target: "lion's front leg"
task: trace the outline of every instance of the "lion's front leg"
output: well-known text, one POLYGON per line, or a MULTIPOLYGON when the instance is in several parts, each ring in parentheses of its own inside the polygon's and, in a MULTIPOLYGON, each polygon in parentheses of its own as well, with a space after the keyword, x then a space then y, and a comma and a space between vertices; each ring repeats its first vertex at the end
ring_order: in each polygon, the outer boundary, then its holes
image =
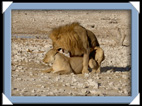
POLYGON ((46 70, 41 70, 41 72, 46 73, 50 73, 52 70, 53 72, 53 68, 50 68, 46 70))
POLYGON ((83 67, 82 74, 87 73, 89 73, 88 67, 89 61, 89 57, 90 49, 87 49, 87 51, 88 52, 84 53, 83 58, 83 67))

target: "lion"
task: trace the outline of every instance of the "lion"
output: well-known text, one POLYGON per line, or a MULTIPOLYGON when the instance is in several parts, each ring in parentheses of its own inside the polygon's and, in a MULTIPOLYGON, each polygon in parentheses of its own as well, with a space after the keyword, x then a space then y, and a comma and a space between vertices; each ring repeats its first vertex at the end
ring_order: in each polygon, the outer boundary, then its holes
MULTIPOLYGON (((73 72, 75 74, 80 74, 82 73, 83 63, 83 57, 68 57, 63 54, 58 52, 58 50, 54 49, 50 49, 46 54, 43 60, 44 63, 53 64, 51 69, 45 70, 43 71, 45 72, 49 72, 61 74, 68 74, 73 72)), ((95 49, 96 51, 95 55, 94 53, 94 58, 90 58, 89 62, 89 66, 91 69, 93 74, 94 73, 100 73, 100 64, 103 60, 105 58, 99 56, 105 56, 101 53, 104 53, 100 50, 102 50, 101 48, 97 48, 95 49), (98 54, 99 53, 101 54, 98 54)), ((91 57, 93 57, 92 55, 91 57)))
POLYGON ((99 47, 99 43, 96 37, 93 32, 90 32, 92 31, 86 29, 77 22, 76 22, 69 24, 55 28, 50 32, 49 37, 49 39, 50 37, 53 43, 53 48, 57 50, 61 49, 65 50, 69 52, 71 57, 74 57, 83 56, 83 64, 82 73, 89 73, 88 68, 89 60, 89 56, 90 52, 92 52, 96 46, 99 47))

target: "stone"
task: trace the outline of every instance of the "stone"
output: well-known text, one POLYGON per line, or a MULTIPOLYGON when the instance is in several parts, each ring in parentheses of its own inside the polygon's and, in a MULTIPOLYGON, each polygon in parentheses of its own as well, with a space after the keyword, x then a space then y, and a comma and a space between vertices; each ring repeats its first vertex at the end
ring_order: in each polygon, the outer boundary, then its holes
POLYGON ((91 75, 89 73, 85 73, 84 76, 85 77, 87 78, 91 75))
POLYGON ((97 89, 98 89, 98 83, 92 80, 92 79, 88 79, 90 80, 87 80, 87 84, 90 86, 92 86, 97 89))

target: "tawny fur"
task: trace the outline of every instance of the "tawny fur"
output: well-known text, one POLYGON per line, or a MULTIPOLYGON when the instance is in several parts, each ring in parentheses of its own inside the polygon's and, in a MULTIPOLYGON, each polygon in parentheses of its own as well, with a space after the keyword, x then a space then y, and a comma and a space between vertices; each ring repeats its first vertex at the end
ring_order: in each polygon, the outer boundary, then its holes
MULTIPOLYGON (((72 72, 76 74, 80 74, 82 73, 83 63, 83 58, 81 57, 67 57, 64 55, 60 53, 56 50, 54 49, 52 49, 48 51, 45 56, 43 60, 43 62, 50 64, 51 63, 53 64, 52 68, 44 71, 45 72, 50 72, 62 74, 67 74, 72 73, 72 72)), ((89 61, 89 66, 92 70, 93 73, 100 72, 99 70, 98 72, 98 70, 100 66, 95 59, 91 58, 89 61)), ((97 59, 100 58, 101 61, 102 57, 97 57, 96 57, 97 59)), ((99 52, 100 51, 96 52, 99 53, 99 52)), ((96 55, 95 53, 94 56, 96 55)))
POLYGON ((52 30, 49 36, 52 39, 53 43, 53 48, 57 50, 61 48, 68 51, 69 52, 70 52, 71 57, 78 56, 82 56, 83 54, 83 66, 82 73, 84 73, 88 72, 88 67, 89 57, 90 51, 92 51, 96 46, 100 46, 99 45, 98 41, 95 35, 90 31, 81 26, 79 23, 75 22, 76 23, 69 24, 55 28, 52 30))

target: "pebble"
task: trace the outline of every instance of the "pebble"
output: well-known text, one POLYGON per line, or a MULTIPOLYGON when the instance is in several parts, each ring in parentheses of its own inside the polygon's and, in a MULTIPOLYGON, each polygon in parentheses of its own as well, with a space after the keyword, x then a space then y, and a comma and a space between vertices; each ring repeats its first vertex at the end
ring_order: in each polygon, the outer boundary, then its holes
POLYGON ((86 96, 92 93, 88 90, 86 90, 85 95, 86 96))
POLYGON ((110 70, 108 70, 107 73, 111 73, 115 71, 112 69, 110 70))
POLYGON ((30 92, 35 93, 37 91, 34 89, 30 92))
POLYGON ((72 77, 72 83, 75 83, 77 81, 76 78, 72 77))
POLYGON ((74 77, 77 76, 73 73, 69 74, 74 77))
POLYGON ((78 83, 77 86, 79 88, 83 88, 84 84, 82 83, 78 83))
POLYGON ((55 81, 59 81, 61 79, 60 76, 56 76, 55 81))
POLYGON ((92 79, 88 79, 90 80, 87 80, 87 84, 90 86, 92 86, 97 89, 98 89, 98 83, 92 80, 92 79))
POLYGON ((17 88, 13 88, 13 90, 17 90, 17 88))
POLYGON ((126 88, 124 88, 123 91, 125 94, 128 94, 128 92, 126 88))
POLYGON ((66 86, 70 86, 70 83, 65 83, 66 86))
POLYGON ((92 95, 96 95, 97 96, 99 94, 101 94, 101 92, 97 90, 90 90, 90 91, 92 95))
POLYGON ((114 73, 118 74, 122 72, 121 71, 117 71, 114 73))
POLYGON ((48 91, 48 95, 52 95, 52 97, 54 93, 50 91, 49 93, 48 91))
POLYGON ((110 81, 109 86, 113 87, 111 86, 114 86, 113 82, 111 82, 110 81))
POLYGON ((18 69, 15 70, 16 72, 20 72, 20 70, 18 69))
POLYGON ((122 78, 127 79, 130 77, 128 75, 124 75, 123 73, 122 78))
POLYGON ((84 76, 85 77, 87 78, 91 75, 89 73, 85 73, 84 76))
POLYGON ((33 73, 31 72, 28 73, 30 74, 28 75, 33 76, 33 73))
POLYGON ((21 78, 17 78, 17 80, 21 81, 23 79, 21 78))
POLYGON ((36 81, 36 79, 35 78, 31 78, 31 81, 36 81))

